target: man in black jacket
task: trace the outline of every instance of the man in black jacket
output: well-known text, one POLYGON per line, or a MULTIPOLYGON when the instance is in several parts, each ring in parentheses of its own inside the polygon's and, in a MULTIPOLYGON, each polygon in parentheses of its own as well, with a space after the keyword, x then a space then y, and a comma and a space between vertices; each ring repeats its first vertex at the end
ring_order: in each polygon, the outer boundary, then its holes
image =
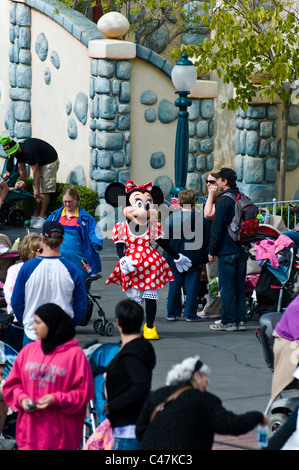
POLYGON ((191 260, 192 264, 187 271, 181 272, 177 269, 173 256, 166 253, 165 257, 176 280, 169 282, 169 290, 167 304, 167 314, 166 319, 170 321, 175 320, 180 317, 182 312, 181 289, 185 286, 186 298, 184 309, 184 317, 187 322, 201 321, 203 317, 197 316, 198 302, 198 296, 201 284, 201 275, 203 264, 207 262, 207 254, 209 230, 209 222, 203 218, 203 213, 196 208, 196 197, 193 190, 186 189, 180 192, 178 197, 181 210, 172 212, 166 220, 164 226, 169 239, 170 246, 176 251, 186 256, 191 260))
POLYGON ((227 195, 230 193, 237 197, 239 190, 236 185, 236 174, 234 170, 224 167, 218 172, 211 175, 217 179, 217 186, 222 192, 215 202, 215 215, 212 223, 210 247, 209 252, 209 261, 214 261, 214 256, 218 256, 218 275, 222 305, 221 320, 210 326, 210 329, 216 331, 234 331, 246 329, 246 272, 248 256, 241 244, 232 240, 228 232, 228 227, 233 218, 235 211, 235 201, 227 195))

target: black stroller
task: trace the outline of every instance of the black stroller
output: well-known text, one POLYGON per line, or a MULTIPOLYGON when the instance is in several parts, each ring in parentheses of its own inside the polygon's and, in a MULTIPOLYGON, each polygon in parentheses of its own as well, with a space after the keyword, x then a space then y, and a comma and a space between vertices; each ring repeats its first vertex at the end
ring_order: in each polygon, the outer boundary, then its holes
MULTIPOLYGON (((276 257, 279 264, 278 266, 272 266, 270 259, 265 259, 262 266, 255 289, 255 294, 256 300, 252 303, 251 307, 247 313, 247 318, 250 319, 257 313, 259 317, 265 313, 274 311, 281 312, 294 299, 295 295, 293 291, 294 284, 298 278, 299 272, 299 263, 294 252, 292 245, 284 247, 281 251, 278 252, 276 257)), ((280 236, 276 236, 277 243, 279 243, 280 236)))
POLYGON ((15 207, 16 203, 21 200, 29 198, 33 198, 33 194, 27 191, 23 190, 13 189, 15 184, 19 177, 19 171, 17 162, 16 158, 11 156, 5 160, 1 177, 2 176, 10 188, 9 192, 5 199, 0 212, 0 227, 6 224, 17 227, 23 227, 26 218, 23 211, 15 207))
POLYGON ((97 313, 100 318, 95 320, 93 323, 93 327, 95 332, 103 336, 112 336, 114 332, 114 327, 113 323, 108 321, 106 318, 104 310, 100 307, 99 301, 102 297, 100 295, 96 295, 91 292, 90 287, 92 282, 102 278, 101 274, 95 274, 97 275, 92 275, 86 279, 85 284, 86 290, 87 292, 88 304, 86 312, 83 318, 80 323, 80 326, 85 326, 88 324, 92 317, 94 306, 97 313))

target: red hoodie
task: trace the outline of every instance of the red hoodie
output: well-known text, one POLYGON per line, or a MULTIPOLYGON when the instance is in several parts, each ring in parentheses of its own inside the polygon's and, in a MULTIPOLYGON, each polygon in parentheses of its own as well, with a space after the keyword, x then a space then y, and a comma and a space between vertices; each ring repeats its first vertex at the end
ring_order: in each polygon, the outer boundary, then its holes
POLYGON ((40 340, 30 343, 21 350, 16 358, 12 369, 8 375, 3 386, 4 399, 7 405, 18 412, 16 435, 18 450, 77 450, 81 442, 87 403, 94 397, 94 387, 92 374, 88 361, 77 340, 71 339, 46 356, 43 352, 40 340), (30 413, 23 410, 21 406, 22 399, 28 397, 35 401, 47 394, 53 394, 54 401, 51 407, 43 410, 37 410, 30 413))

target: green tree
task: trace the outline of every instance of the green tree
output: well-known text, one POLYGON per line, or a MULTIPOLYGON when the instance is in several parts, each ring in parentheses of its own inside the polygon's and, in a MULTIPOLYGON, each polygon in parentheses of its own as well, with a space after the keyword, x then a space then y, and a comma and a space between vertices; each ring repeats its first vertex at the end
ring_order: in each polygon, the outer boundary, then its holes
POLYGON ((291 2, 280 0, 224 0, 218 1, 202 2, 202 7, 208 15, 202 15, 202 21, 209 27, 211 32, 210 39, 204 40, 202 44, 192 45, 183 45, 178 49, 172 50, 172 57, 178 57, 183 52, 187 52, 189 56, 195 58, 195 64, 199 71, 206 70, 211 71, 215 70, 224 83, 231 83, 234 87, 234 96, 225 103, 221 106, 234 111, 240 106, 243 110, 247 109, 253 98, 258 95, 273 102, 276 95, 282 100, 282 127, 279 190, 279 199, 284 200, 285 194, 286 158, 289 112, 294 97, 299 91, 298 79, 299 67, 299 56, 298 52, 299 38, 298 9, 298 2, 291 2), (253 83, 252 76, 260 76, 260 83, 253 83))
POLYGON ((71 8, 77 11, 78 11, 84 15, 87 16, 89 9, 95 6, 96 6, 96 0, 56 0, 58 5, 58 6, 56 10, 57 14, 59 11, 59 7, 62 6, 66 6, 67 8, 71 8))

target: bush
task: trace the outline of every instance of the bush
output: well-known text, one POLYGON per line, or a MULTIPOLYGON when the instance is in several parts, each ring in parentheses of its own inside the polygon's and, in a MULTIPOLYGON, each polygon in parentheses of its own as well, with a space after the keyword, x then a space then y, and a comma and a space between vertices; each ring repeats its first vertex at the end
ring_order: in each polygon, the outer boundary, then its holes
MULTIPOLYGON (((96 208, 99 203, 98 193, 84 186, 78 185, 73 185, 77 190, 80 196, 79 204, 81 208, 86 210, 88 212, 94 217, 96 208)), ((70 184, 62 183, 57 182, 56 189, 56 193, 52 193, 50 199, 49 208, 48 206, 47 217, 52 212, 57 209, 63 205, 62 200, 62 193, 64 189, 70 186, 70 184)), ((29 198, 18 201, 14 206, 16 208, 22 210, 25 214, 26 218, 30 219, 33 213, 34 205, 34 198, 29 197, 29 198)), ((26 187, 26 191, 33 193, 33 179, 28 177, 26 187)))

